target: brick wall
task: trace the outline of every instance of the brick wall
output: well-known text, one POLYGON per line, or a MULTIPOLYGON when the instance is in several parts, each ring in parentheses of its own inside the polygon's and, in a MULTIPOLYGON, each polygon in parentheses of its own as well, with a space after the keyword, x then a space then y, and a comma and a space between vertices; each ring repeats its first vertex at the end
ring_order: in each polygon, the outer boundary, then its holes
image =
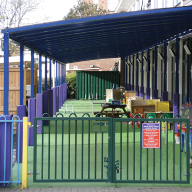
POLYGON ((93 3, 93 0, 82 0, 85 2, 89 3, 93 3))
POLYGON ((98 2, 99 7, 103 7, 102 8, 107 10, 108 9, 107 6, 107 0, 98 0, 99 4, 98 2))
POLYGON ((94 60, 84 61, 80 62, 70 63, 69 68, 69 70, 74 70, 74 66, 76 66, 79 68, 76 70, 81 70, 85 69, 90 70, 97 70, 108 71, 112 71, 114 67, 115 63, 116 62, 120 60, 117 58, 113 58, 111 59, 106 59, 94 60), (94 68, 90 68, 90 65, 93 65, 93 67, 94 68), (96 68, 98 69, 93 69, 96 68))

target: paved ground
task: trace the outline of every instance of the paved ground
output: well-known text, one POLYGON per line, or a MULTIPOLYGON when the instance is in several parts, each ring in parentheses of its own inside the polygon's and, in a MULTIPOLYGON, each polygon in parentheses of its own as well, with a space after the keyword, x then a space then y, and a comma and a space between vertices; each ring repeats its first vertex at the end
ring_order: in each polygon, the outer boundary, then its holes
POLYGON ((13 188, 0 188, 0 192, 192 192, 192 188, 170 187, 150 187, 152 188, 146 187, 140 187, 132 188, 134 187, 123 188, 125 187, 117 188, 111 188, 113 187, 106 188, 102 188, 98 187, 94 188, 95 187, 89 188, 90 187, 86 187, 82 188, 36 188, 22 189, 24 190, 13 188))

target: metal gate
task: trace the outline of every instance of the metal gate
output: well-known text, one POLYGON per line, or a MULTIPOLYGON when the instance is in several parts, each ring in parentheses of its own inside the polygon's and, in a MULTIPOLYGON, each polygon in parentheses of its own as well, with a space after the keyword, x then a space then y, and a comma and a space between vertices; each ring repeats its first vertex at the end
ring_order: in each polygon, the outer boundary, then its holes
POLYGON ((142 124, 149 121, 149 119, 142 119, 141 123, 138 118, 131 119, 123 118, 86 117, 57 117, 51 118, 47 117, 39 118, 35 118, 34 123, 34 173, 33 178, 34 182, 67 182, 71 181, 78 182, 80 181, 122 183, 190 183, 189 152, 189 144, 184 150, 188 153, 182 152, 182 142, 186 138, 185 144, 189 143, 189 134, 179 136, 180 144, 175 144, 175 126, 185 124, 187 133, 190 133, 189 124, 189 120, 185 119, 151 119, 150 122, 160 123, 161 130, 160 133, 160 148, 156 149, 144 149, 142 146, 142 124), (37 134, 37 121, 49 122, 48 126, 43 126, 42 134, 37 134), (168 130, 171 126, 173 130, 168 130))
MULTIPOLYGON (((110 118, 103 118, 98 120, 98 118, 83 117, 79 118, 75 117, 70 117, 66 118, 62 117, 49 118, 50 117, 42 118, 34 118, 34 182, 49 182, 60 181, 64 182, 75 181, 92 181, 90 182, 99 181, 108 182, 109 180, 108 176, 113 168, 107 169, 107 160, 107 159, 111 152, 112 140, 112 129, 109 128, 112 127, 112 122, 110 118), (42 120, 43 125, 47 121, 49 122, 48 126, 43 126, 42 134, 37 134, 37 121, 42 120)), ((108 164, 113 165, 109 163, 108 164)))

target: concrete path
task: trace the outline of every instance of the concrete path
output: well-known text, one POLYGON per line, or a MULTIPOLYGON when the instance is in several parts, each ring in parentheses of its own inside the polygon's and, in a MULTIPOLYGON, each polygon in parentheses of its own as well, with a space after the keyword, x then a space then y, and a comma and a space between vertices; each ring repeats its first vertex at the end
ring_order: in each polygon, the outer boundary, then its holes
POLYGON ((132 187, 111 188, 113 187, 105 188, 99 187, 93 188, 95 187, 88 188, 90 187, 86 187, 82 188, 31 188, 20 190, 22 189, 12 188, 0 188, 0 192, 192 192, 192 188, 188 188, 172 187, 139 187, 134 188, 132 187))

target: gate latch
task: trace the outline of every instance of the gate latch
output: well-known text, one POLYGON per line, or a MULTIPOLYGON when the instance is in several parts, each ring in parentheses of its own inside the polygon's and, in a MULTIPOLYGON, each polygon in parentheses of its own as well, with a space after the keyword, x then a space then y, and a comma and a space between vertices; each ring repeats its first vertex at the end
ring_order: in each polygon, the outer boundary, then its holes
POLYGON ((108 158, 106 157, 104 157, 104 161, 105 163, 106 161, 107 165, 105 165, 103 166, 107 168, 106 174, 107 176, 107 180, 108 179, 108 158))
POLYGON ((115 162, 115 166, 116 172, 118 175, 119 171, 119 165, 118 167, 119 163, 119 160, 118 160, 116 161, 115 162))
MULTIPOLYGON (((29 171, 27 174, 28 177, 30 177, 30 175, 34 175, 32 174, 34 173, 29 171)), ((38 172, 36 172, 36 175, 41 174, 38 172)))

